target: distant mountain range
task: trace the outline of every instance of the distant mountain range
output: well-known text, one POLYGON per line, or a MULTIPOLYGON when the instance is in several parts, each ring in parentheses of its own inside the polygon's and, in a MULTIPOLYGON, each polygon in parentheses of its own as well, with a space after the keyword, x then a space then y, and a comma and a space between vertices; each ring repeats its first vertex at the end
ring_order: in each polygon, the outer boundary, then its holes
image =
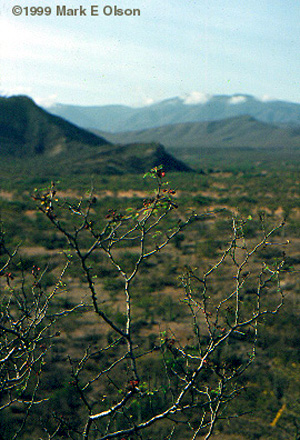
POLYGON ((59 169, 63 171, 78 172, 97 172, 115 174, 144 172, 155 166, 162 164, 165 170, 173 170, 190 171, 189 167, 166 152, 163 146, 157 143, 133 145, 115 146, 101 136, 92 133, 47 112, 35 104, 32 99, 24 96, 17 96, 8 98, 0 98, 0 155, 2 162, 6 158, 16 158, 42 166, 46 164, 48 169, 59 169))
POLYGON ((195 122, 166 125, 161 127, 130 132, 126 131, 121 133, 95 132, 114 143, 160 142, 168 148, 223 148, 291 148, 300 147, 300 127, 290 127, 284 128, 258 121, 252 117, 248 116, 239 116, 218 121, 204 122, 195 122))
MULTIPOLYGON (((151 108, 153 111, 152 116, 161 126, 131 131, 129 122, 124 130, 118 133, 114 132, 84 129, 58 116, 51 114, 35 104, 33 100, 22 95, 8 98, 0 98, 0 158, 20 158, 35 167, 45 170, 55 169, 59 172, 80 173, 86 172, 108 174, 142 173, 161 163, 167 171, 189 171, 190 168, 167 152, 163 145, 192 164, 190 158, 195 156, 201 148, 276 148, 281 149, 300 148, 300 125, 279 126, 275 124, 260 121, 250 115, 240 115, 219 120, 200 122, 186 122, 167 124, 162 123, 174 116, 179 108, 194 109, 199 108, 200 104, 188 104, 178 98, 140 109, 144 115, 138 115, 138 109, 131 109, 136 115, 130 119, 133 125, 144 120, 146 114, 150 123, 151 108), (187 152, 184 156, 181 151, 187 152)), ((227 104, 235 109, 239 106, 257 102, 254 98, 236 96, 231 98, 231 104, 227 104)), ((219 100, 220 108, 224 106, 225 97, 213 97, 206 104, 219 100)), ((282 112, 285 105, 294 109, 294 117, 299 106, 296 104, 280 103, 282 112)), ((104 122, 110 119, 104 111, 106 107, 101 107, 104 122)), ((119 120, 120 127, 125 122, 120 115, 119 120)), ((108 106, 112 113, 116 110, 115 106, 108 106)), ((277 116, 282 113, 278 109, 277 116)))
POLYGON ((208 96, 203 99, 173 98, 143 107, 137 108, 120 105, 92 106, 82 106, 58 104, 46 109, 50 112, 64 118, 81 127, 115 133, 119 132, 140 130, 178 123, 213 121, 246 115, 253 117, 259 121, 277 125, 300 125, 300 104, 276 100, 272 101, 263 101, 249 95, 230 95, 232 96, 222 95, 208 96))

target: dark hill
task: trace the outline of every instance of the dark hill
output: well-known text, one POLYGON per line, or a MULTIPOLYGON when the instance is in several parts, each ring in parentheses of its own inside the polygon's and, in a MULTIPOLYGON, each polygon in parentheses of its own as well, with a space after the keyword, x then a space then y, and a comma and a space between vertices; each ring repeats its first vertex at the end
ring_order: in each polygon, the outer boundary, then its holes
POLYGON ((188 171, 189 169, 185 164, 177 160, 165 151, 164 147, 157 143, 147 144, 143 143, 138 145, 130 142, 123 142, 130 145, 120 146, 115 146, 102 137, 80 128, 57 116, 52 115, 39 107, 29 98, 22 95, 8 98, 0 98, 0 158, 17 158, 30 164, 37 170, 47 169, 64 172, 96 172, 116 174, 144 172, 157 165, 162 164, 166 170, 188 171))
POLYGON ((101 137, 86 131, 70 123, 59 117, 52 115, 39 107, 29 98, 25 96, 18 96, 9 98, 0 98, 0 155, 15 155, 21 157, 38 154, 55 155, 73 150, 83 145, 92 147, 96 147, 111 144, 101 137))
POLYGON ((155 128, 130 132, 112 133, 97 132, 105 137, 112 142, 160 142, 169 148, 189 148, 193 147, 210 148, 227 148, 231 147, 242 148, 292 148, 300 146, 300 132, 299 128, 295 127, 282 128, 268 123, 258 121, 250 116, 239 116, 241 117, 230 118, 219 121, 201 122, 193 122, 168 125, 155 128))
POLYGON ((191 171, 191 168, 181 161, 174 158, 171 154, 167 153, 164 147, 158 143, 136 143, 131 144, 112 146, 109 148, 90 153, 86 152, 84 156, 84 160, 80 157, 74 159, 72 165, 73 172, 77 173, 88 172, 93 173, 100 172, 104 174, 144 173, 156 166, 163 165, 164 171, 191 171))

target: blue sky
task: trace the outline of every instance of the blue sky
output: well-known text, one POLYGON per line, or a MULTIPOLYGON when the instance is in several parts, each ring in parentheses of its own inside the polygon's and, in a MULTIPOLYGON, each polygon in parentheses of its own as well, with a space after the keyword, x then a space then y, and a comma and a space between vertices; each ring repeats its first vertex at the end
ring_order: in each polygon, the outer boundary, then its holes
POLYGON ((250 94, 262 99, 280 99, 300 103, 300 0, 208 0, 123 0, 117 1, 97 0, 3 0, 0 7, 0 91, 1 95, 26 94, 45 105, 57 102, 84 105, 122 104, 133 105, 142 105, 176 96, 188 97, 191 102, 196 102, 211 94, 250 94), (28 6, 51 6, 52 12, 51 16, 14 16, 11 11, 13 5, 28 6), (141 16, 104 16, 101 11, 105 5, 116 5, 120 8, 140 8, 141 16), (81 5, 88 10, 86 17, 56 17, 56 5, 65 5, 69 8, 75 8, 81 5), (100 15, 94 18, 89 15, 91 4, 98 5, 100 15))

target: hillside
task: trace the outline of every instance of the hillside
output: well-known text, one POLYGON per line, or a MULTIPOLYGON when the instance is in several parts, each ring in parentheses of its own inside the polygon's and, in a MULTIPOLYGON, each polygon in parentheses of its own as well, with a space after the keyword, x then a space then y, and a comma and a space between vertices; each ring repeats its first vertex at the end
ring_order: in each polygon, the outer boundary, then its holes
POLYGON ((20 160, 31 165, 35 172, 40 171, 44 172, 45 168, 62 172, 80 173, 85 172, 99 172, 107 174, 116 174, 144 172, 156 165, 162 164, 166 170, 178 170, 189 171, 188 167, 168 154, 161 144, 115 146, 102 137, 80 128, 59 117, 50 114, 35 104, 30 98, 22 96, 7 98, 0 98, 0 155, 8 160, 20 160))
MULTIPOLYGON (((162 165, 165 171, 179 171, 188 172, 192 169, 182 161, 178 160, 166 151, 162 144, 154 143, 130 143, 126 145, 121 145, 111 146, 105 150, 101 149, 96 152, 92 152, 84 151, 81 156, 75 157, 72 162, 72 172, 77 174, 90 173, 115 174, 140 173, 144 173, 156 166, 162 165)), ((68 165, 67 163, 65 169, 68 165)))
POLYGON ((193 147, 210 148, 227 148, 231 147, 244 148, 277 148, 300 147, 300 132, 299 128, 282 128, 269 124, 258 121, 249 116, 241 116, 234 118, 230 118, 220 121, 186 123, 162 126, 157 128, 128 132, 117 133, 97 132, 112 142, 162 142, 166 147, 173 148, 189 148, 193 147))
POLYGON ((133 131, 173 124, 189 122, 198 122, 219 120, 246 115, 249 115, 260 121, 278 125, 300 125, 300 104, 276 100, 272 101, 263 101, 249 95, 216 95, 202 97, 202 99, 182 98, 177 97, 142 107, 137 108, 120 105, 92 106, 82 106, 57 104, 47 109, 52 113, 65 118, 78 125, 85 128, 113 132, 133 131))
POLYGON ((86 131, 56 116, 50 114, 38 106, 29 98, 25 96, 16 96, 9 98, 0 98, 0 155, 14 155, 26 157, 30 155, 43 154, 51 156, 55 156, 59 154, 73 151, 79 147, 85 146, 90 147, 99 147, 111 144, 103 138, 86 131))

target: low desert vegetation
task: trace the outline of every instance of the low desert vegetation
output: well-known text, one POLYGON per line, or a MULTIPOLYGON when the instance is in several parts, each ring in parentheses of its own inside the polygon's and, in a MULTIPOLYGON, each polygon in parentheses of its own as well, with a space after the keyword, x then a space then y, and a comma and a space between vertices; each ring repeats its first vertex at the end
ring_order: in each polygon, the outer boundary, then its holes
POLYGON ((213 170, 204 159, 202 173, 167 173, 160 167, 153 168, 145 177, 129 175, 119 176, 102 175, 74 177, 70 174, 58 180, 56 175, 34 175, 16 174, 13 185, 4 179, 9 167, 2 173, 1 230, 0 378, 1 388, 0 412, 2 439, 145 439, 274 439, 298 439, 300 430, 299 409, 299 380, 300 358, 297 325, 299 318, 298 246, 299 210, 296 165, 287 160, 286 169, 273 163, 268 169, 263 161, 255 167, 215 162, 213 170))

